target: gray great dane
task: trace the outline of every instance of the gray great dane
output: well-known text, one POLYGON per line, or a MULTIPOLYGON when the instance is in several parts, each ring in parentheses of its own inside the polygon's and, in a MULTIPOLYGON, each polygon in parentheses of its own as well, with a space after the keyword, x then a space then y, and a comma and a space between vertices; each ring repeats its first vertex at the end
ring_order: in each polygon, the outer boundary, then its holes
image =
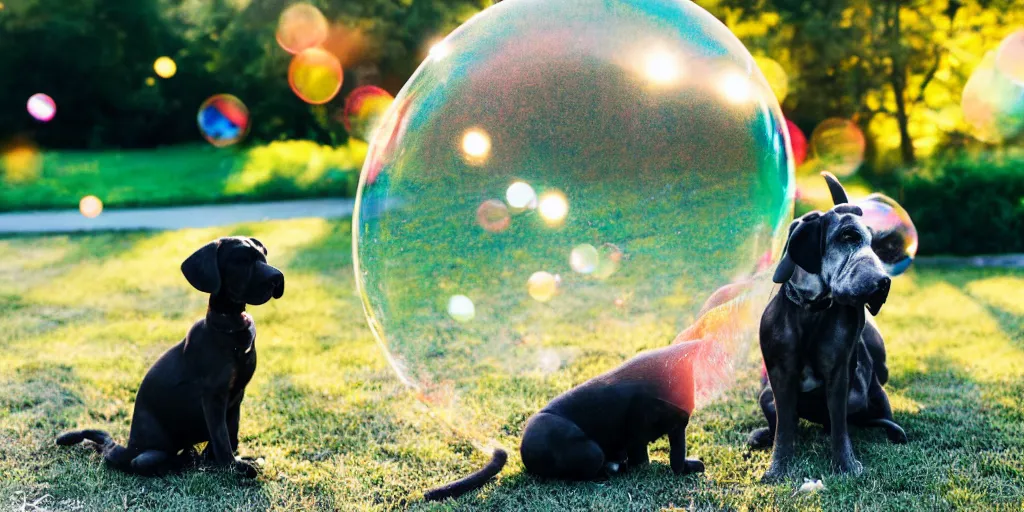
POLYGON ((848 203, 846 192, 836 178, 828 173, 822 173, 830 189, 835 206, 827 212, 811 212, 792 222, 784 256, 773 277, 774 282, 782 284, 781 289, 765 309, 760 323, 760 342, 767 378, 759 401, 769 425, 750 435, 751 447, 774 446, 770 466, 763 478, 768 482, 786 477, 793 458, 798 419, 802 418, 824 425, 831 434, 833 464, 843 473, 859 474, 863 468, 854 455, 847 424, 884 427, 891 442, 904 443, 907 439, 903 429, 894 422, 887 396, 882 387, 888 376, 882 339, 877 329, 867 319, 865 309, 876 316, 888 296, 890 281, 871 245, 872 233, 861 221, 862 209, 848 203))

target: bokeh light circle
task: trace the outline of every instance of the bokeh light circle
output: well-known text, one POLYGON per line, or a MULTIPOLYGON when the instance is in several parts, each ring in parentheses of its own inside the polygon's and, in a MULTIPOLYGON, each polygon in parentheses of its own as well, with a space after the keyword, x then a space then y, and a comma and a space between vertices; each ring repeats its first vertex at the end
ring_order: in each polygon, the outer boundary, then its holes
POLYGON ((502 2, 482 11, 440 43, 397 96, 373 138, 359 186, 353 225, 355 279, 370 325, 398 376, 441 419, 484 447, 513 442, 501 433, 519 430, 542 396, 548 399, 640 351, 669 345, 681 331, 722 345, 721 358, 694 365, 720 378, 697 394, 704 401, 727 382, 735 366, 756 356, 756 315, 740 314, 766 305, 771 289, 770 274, 757 271, 763 255, 779 256, 792 213, 793 165, 779 104, 746 49, 719 21, 695 4, 677 0, 562 0, 502 2), (712 307, 720 319, 710 323, 699 314, 707 298, 727 284, 743 291, 712 307), (489 209, 504 200, 512 223, 501 231, 487 229, 489 209), (468 321, 455 320, 450 307, 453 296, 471 297, 474 314, 468 321), (496 398, 479 385, 483 378, 489 387, 514 386, 537 396, 496 398))
POLYGON ((41 174, 43 163, 43 156, 35 145, 27 142, 19 141, 4 149, 0 159, 0 171, 4 182, 11 184, 20 184, 29 183, 39 178, 41 174))
POLYGON ((309 48, 294 56, 289 67, 288 76, 289 84, 295 94, 305 102, 316 105, 327 103, 336 96, 340 90, 343 80, 343 71, 339 60, 335 55, 321 48, 309 48))
POLYGON ((37 120, 43 122, 47 122, 53 119, 56 113, 56 102, 49 96, 42 93, 36 93, 31 96, 27 103, 27 109, 30 115, 37 120))
POLYGON ((297 54, 307 49, 322 45, 329 36, 329 28, 327 19, 318 8, 307 3, 295 3, 284 9, 279 17, 276 38, 279 45, 286 51, 293 54, 297 54))
POLYGON ((342 115, 342 121, 349 134, 357 139, 369 141, 372 135, 382 120, 385 113, 395 99, 384 89, 374 86, 360 86, 353 90, 346 99, 342 115))
POLYGON ((1018 84, 1024 86, 1024 27, 1012 33, 1002 40, 997 50, 995 61, 997 69, 1004 75, 1018 84))
POLYGON ((244 138, 248 132, 250 125, 249 111, 243 102, 235 96, 227 94, 218 94, 209 98, 201 104, 197 117, 199 129, 204 138, 213 145, 219 147, 224 147, 235 144, 244 138))
POLYGON ((766 57, 754 57, 755 62, 761 71, 780 104, 784 101, 788 94, 789 88, 789 78, 784 68, 776 60, 766 57))
POLYGON ((825 169, 839 177, 849 176, 856 172, 863 162, 866 145, 866 139, 860 128, 851 120, 840 118, 830 118, 819 123, 812 133, 810 143, 814 156, 825 169))
POLYGON ((99 198, 93 195, 89 195, 81 198, 79 205, 79 212, 85 217, 90 219, 98 217, 103 212, 103 203, 99 198))
POLYGON ((154 63, 154 72, 160 77, 166 79, 173 77, 176 74, 177 68, 175 61, 168 57, 162 56, 157 59, 154 63))
POLYGON ((511 218, 507 206, 501 201, 491 199, 483 202, 477 210, 477 216, 478 222, 483 229, 490 232, 501 232, 508 228, 511 222, 511 218))
POLYGON ((879 257, 888 273, 893 276, 900 275, 908 269, 916 256, 918 248, 918 233, 907 211, 898 202, 883 194, 875 193, 855 203, 863 212, 863 222, 872 232, 872 248, 879 257))
POLYGON ((463 323, 471 321, 475 315, 475 307, 472 300, 464 295, 455 295, 450 298, 448 304, 448 312, 451 317, 457 321, 463 323))

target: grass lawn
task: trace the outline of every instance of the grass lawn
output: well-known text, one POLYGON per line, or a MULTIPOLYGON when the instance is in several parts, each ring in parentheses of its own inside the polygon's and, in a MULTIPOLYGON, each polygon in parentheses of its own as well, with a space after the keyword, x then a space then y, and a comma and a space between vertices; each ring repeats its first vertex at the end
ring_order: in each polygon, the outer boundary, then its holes
POLYGON ((22 152, 8 153, 8 158, 0 157, 0 211, 37 210, 77 208, 81 198, 87 195, 98 196, 108 208, 205 204, 226 202, 259 201, 330 196, 353 196, 367 145, 356 140, 335 149, 307 141, 282 141, 249 148, 217 148, 207 145, 189 145, 147 150, 80 152, 65 151, 36 154, 22 152))
MULTIPOLYGON (((484 457, 431 420, 395 379, 367 329, 353 283, 348 222, 301 220, 235 226, 231 232, 259 237, 270 249, 270 261, 284 270, 289 282, 284 299, 251 310, 258 324, 260 364, 243 406, 241 453, 266 457, 265 474, 252 483, 214 472, 196 472, 156 479, 133 478, 104 468, 98 456, 82 447, 57 449, 54 435, 73 427, 100 427, 126 441, 135 393, 145 369, 204 312, 206 298, 188 287, 178 270, 181 261, 203 243, 227 230, 0 239, 0 508, 21 510, 25 503, 36 503, 39 510, 383 510, 408 507, 417 510, 656 510, 660 509, 947 510, 1022 510, 1024 500, 1024 271, 914 269, 898 280, 878 321, 887 341, 891 379, 888 388, 897 420, 908 430, 909 445, 890 446, 880 431, 854 430, 854 447, 866 470, 861 477, 839 477, 828 472, 828 440, 809 425, 802 429, 799 471, 790 482, 773 486, 758 484, 770 454, 745 450, 744 437, 763 422, 755 402, 756 381, 748 378, 725 401, 697 412, 689 431, 690 450, 708 465, 705 475, 677 477, 667 468, 668 446, 664 439, 652 446, 652 465, 602 483, 546 483, 524 474, 516 456, 495 483, 454 503, 427 505, 417 501, 418 493, 482 465, 484 457), (792 496, 801 476, 823 478, 827 489, 819 494, 792 496)), ((513 404, 501 440, 513 446, 527 416, 553 396, 554 389, 513 400, 523 389, 483 382, 498 402, 513 404)), ((608 361, 579 360, 572 370, 575 383, 607 367, 608 361)), ((558 318, 550 318, 552 331, 559 332, 558 318)))

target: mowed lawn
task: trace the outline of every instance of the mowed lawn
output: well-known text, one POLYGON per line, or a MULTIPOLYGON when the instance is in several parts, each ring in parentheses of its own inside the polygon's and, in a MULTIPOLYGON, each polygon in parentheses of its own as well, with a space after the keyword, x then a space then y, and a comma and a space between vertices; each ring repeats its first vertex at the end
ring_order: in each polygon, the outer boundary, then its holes
POLYGON ((353 197, 366 150, 366 144, 355 140, 337 147, 323 146, 311 141, 295 140, 243 147, 220 148, 198 144, 139 150, 73 151, 35 152, 15 151, 0 155, 0 211, 39 210, 77 208, 81 197, 94 194, 109 208, 168 206, 236 202, 249 202, 343 195, 353 197))
MULTIPOLYGON (((829 472, 827 438, 808 424, 802 430, 799 466, 791 481, 771 486, 758 483, 770 455, 745 449, 746 434, 764 422, 755 403, 757 384, 748 374, 726 401, 697 412, 689 431, 690 451, 708 464, 705 475, 677 477, 667 468, 668 446, 664 439, 652 446, 652 465, 602 483, 543 482, 525 474, 515 456, 495 483, 458 501, 427 505, 418 500, 423 489, 461 476, 484 463, 485 457, 430 419, 392 375, 366 326, 352 282, 349 223, 309 220, 250 224, 214 230, 0 239, 0 510, 384 510, 408 508, 416 510, 766 510, 1021 510, 1024 506, 1024 271, 914 269, 898 280, 878 321, 887 340, 891 378, 888 388, 897 420, 908 430, 909 445, 890 446, 881 432, 855 430, 854 447, 866 470, 860 477, 840 477, 829 472), (104 468, 98 456, 83 447, 57 448, 52 441, 60 431, 77 427, 105 428, 123 443, 127 436, 135 393, 144 372, 205 310, 205 296, 189 288, 178 270, 181 261, 207 240, 226 234, 255 235, 270 248, 270 261, 285 271, 288 285, 283 300, 252 309, 258 328, 259 367, 243 405, 241 453, 266 457, 265 474, 250 483, 212 470, 153 479, 134 478, 104 468), (823 478, 826 489, 814 495, 794 494, 803 477, 823 478)), ((505 442, 513 443, 530 411, 511 413, 505 442)), ((604 368, 581 367, 579 381, 604 368)), ((518 390, 495 386, 495 397, 518 390)), ((539 408, 551 395, 530 398, 539 408)))

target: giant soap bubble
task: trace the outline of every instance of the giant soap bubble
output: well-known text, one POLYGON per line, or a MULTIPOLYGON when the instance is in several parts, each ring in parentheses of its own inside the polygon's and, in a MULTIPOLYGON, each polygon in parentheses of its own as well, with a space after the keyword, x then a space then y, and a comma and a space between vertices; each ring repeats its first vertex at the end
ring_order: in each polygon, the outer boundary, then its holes
POLYGON ((785 123, 773 93, 744 46, 721 23, 693 3, 677 0, 511 0, 489 8, 449 35, 419 68, 390 106, 373 138, 359 187, 353 232, 356 280, 370 325, 396 372, 434 414, 482 448, 513 445, 524 420, 554 396, 642 351, 693 338, 722 342, 728 357, 699 366, 703 400, 728 383, 735 360, 751 357, 757 315, 770 296, 766 269, 780 251, 792 212, 793 173, 785 123))

